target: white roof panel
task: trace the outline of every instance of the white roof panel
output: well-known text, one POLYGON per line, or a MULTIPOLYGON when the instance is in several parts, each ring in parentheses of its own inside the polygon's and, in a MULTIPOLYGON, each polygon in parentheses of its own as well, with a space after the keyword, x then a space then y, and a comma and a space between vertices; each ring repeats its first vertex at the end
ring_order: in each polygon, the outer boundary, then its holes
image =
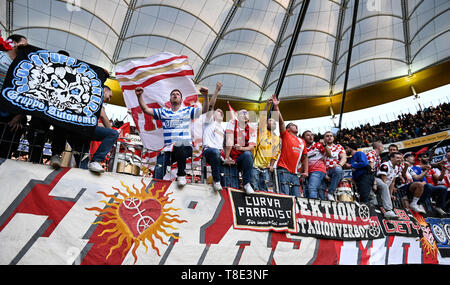
MULTIPOLYGON (((103 67, 112 72, 116 66, 137 58, 144 58, 160 52, 168 52, 187 55, 195 73, 196 84, 214 86, 217 80, 224 81, 223 96, 240 100, 263 101, 275 90, 303 1, 299 0, 79 0, 72 1, 56 0, 17 0, 12 2, 0 0, 0 5, 6 9, 0 9, 0 27, 3 31, 2 37, 15 33, 27 36, 31 44, 53 50, 65 49, 72 55, 103 67)), ((350 89, 408 74, 408 70, 414 72, 446 60, 450 58, 450 1, 442 0, 377 0, 360 0, 359 5, 348 85, 350 89)), ((280 94, 280 98, 305 98, 336 94, 342 91, 352 19, 354 0, 316 0, 310 2, 286 75, 280 94)))

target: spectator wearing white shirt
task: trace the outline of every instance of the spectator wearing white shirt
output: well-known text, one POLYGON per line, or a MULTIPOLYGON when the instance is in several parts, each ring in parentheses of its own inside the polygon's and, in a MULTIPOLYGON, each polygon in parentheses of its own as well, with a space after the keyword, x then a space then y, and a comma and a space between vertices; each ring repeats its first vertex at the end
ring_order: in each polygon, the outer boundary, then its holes
POLYGON ((203 89, 199 90, 202 92, 206 91, 206 95, 203 104, 203 109, 208 109, 203 124, 203 154, 206 160, 206 162, 210 164, 213 178, 213 189, 217 191, 223 190, 220 182, 221 162, 221 152, 223 151, 224 137, 224 130, 221 124, 223 122, 224 114, 221 109, 214 110, 214 108, 218 94, 222 86, 222 82, 217 82, 215 92, 210 102, 207 93, 209 89, 203 89))
POLYGON ((393 212, 392 197, 394 190, 394 186, 395 186, 393 182, 398 175, 398 165, 400 164, 402 157, 401 153, 396 152, 390 154, 390 160, 381 164, 377 173, 379 181, 377 183, 377 191, 380 194, 384 210, 385 210, 384 216, 388 219, 396 219, 399 217, 393 212))

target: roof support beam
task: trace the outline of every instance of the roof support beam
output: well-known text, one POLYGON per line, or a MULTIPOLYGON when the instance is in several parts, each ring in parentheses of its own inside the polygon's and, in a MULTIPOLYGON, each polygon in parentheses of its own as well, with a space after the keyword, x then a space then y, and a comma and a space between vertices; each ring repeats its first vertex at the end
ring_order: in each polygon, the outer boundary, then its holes
POLYGON ((235 1, 232 7, 228 13, 220 29, 205 58, 197 73, 196 77, 195 75, 194 83, 198 83, 201 79, 207 65, 209 64, 218 45, 223 38, 227 29, 233 18, 238 8, 244 0, 239 0, 235 1))
POLYGON ((344 24, 345 12, 347 5, 348 0, 342 0, 342 1, 339 7, 339 12, 336 33, 336 39, 334 43, 333 55, 333 59, 331 68, 330 85, 330 92, 329 96, 330 106, 330 113, 333 124, 336 128, 336 114, 335 114, 332 106, 333 104, 334 86, 336 82, 336 73, 337 67, 339 63, 339 51, 341 46, 342 36, 342 28, 344 24))
POLYGON ((402 13, 403 23, 404 43, 405 47, 405 59, 408 66, 408 74, 412 73, 411 72, 411 62, 410 41, 409 21, 408 10, 408 1, 406 0, 401 0, 402 13))
POLYGON ((359 0, 355 0, 353 9, 353 13, 351 31, 348 51, 346 68, 345 75, 343 90, 342 96, 342 100, 341 104, 339 122, 338 129, 341 130, 343 113, 344 111, 346 93, 350 67, 353 44, 355 31, 355 28, 357 20, 357 15, 359 3, 359 0))
POLYGON ((290 44, 288 48, 284 63, 283 64, 281 71, 275 91, 276 96, 278 97, 281 90, 282 85, 294 50, 303 23, 309 4, 310 0, 303 0, 302 4, 297 20, 292 37, 290 44))
MULTIPOLYGON (((340 47, 342 39, 342 35, 343 25, 345 17, 345 12, 348 0, 342 0, 342 3, 340 4, 339 11, 335 41, 333 52, 333 56, 331 72, 330 79, 330 91, 329 95, 330 107, 330 113, 333 119, 335 118, 335 114, 332 105, 332 97, 334 94, 334 87, 336 79, 336 72, 339 60, 339 55, 340 47)), ((334 124, 334 119, 333 122, 334 124)))
POLYGON ((132 16, 135 9, 137 0, 131 0, 129 4, 128 3, 128 8, 122 26, 116 46, 114 52, 112 59, 112 64, 116 64, 118 59, 126 36, 128 31, 129 25, 131 21, 132 16))
POLYGON ((294 2, 295 4, 295 0, 290 0, 289 4, 283 19, 277 39, 273 50, 271 56, 266 72, 263 82, 260 96, 259 101, 263 100, 262 99, 263 94, 270 85, 269 82, 270 75, 277 63, 275 63, 278 53, 284 39, 285 32, 289 22, 289 19, 292 14, 295 7, 294 2))

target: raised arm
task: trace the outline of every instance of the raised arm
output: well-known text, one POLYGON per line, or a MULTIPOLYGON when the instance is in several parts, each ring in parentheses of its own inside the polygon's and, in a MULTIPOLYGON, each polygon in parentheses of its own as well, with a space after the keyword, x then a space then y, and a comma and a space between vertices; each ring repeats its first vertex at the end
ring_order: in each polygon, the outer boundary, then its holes
POLYGON ((142 87, 138 87, 135 89, 135 93, 138 99, 139 104, 141 108, 144 113, 149 115, 154 116, 153 109, 148 107, 145 103, 142 96, 144 92, 144 90, 142 87))
POLYGON ((215 93, 213 95, 210 102, 209 103, 208 108, 208 112, 209 110, 213 111, 215 106, 218 95, 223 85, 222 82, 217 82, 216 85, 215 93))
POLYGON ((285 124, 280 111, 279 110, 279 105, 280 101, 277 97, 276 94, 273 94, 272 97, 273 110, 278 113, 279 122, 279 126, 280 134, 281 136, 286 130, 285 124))
POLYGON ((205 113, 210 111, 214 111, 214 109, 218 95, 223 85, 221 82, 217 82, 215 91, 210 101, 209 102, 208 92, 208 88, 204 87, 202 87, 200 88, 200 92, 204 97, 205 99, 203 103, 202 113, 205 113))

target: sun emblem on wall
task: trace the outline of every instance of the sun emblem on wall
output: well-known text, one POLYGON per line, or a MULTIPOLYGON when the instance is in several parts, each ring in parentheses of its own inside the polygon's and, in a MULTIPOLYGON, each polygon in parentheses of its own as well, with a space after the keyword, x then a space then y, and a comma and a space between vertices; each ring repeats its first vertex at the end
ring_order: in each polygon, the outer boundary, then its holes
POLYGON ((177 239, 180 237, 168 232, 168 229, 176 230, 178 229, 171 224, 176 223, 183 223, 188 221, 178 219, 180 216, 174 213, 180 209, 169 206, 174 200, 169 200, 170 192, 169 194, 163 185, 160 189, 155 189, 155 184, 147 188, 148 185, 141 179, 142 186, 139 190, 133 183, 132 187, 134 191, 127 185, 121 181, 121 184, 125 189, 126 194, 117 188, 111 187, 118 192, 116 195, 107 194, 102 191, 97 192, 104 196, 112 199, 112 202, 100 201, 107 206, 103 209, 96 207, 86 208, 86 210, 100 212, 97 216, 103 218, 93 224, 108 226, 98 236, 107 236, 106 240, 101 246, 109 244, 111 240, 117 238, 117 243, 111 247, 106 259, 117 249, 122 247, 125 241, 127 245, 121 254, 125 254, 133 245, 132 254, 134 257, 134 264, 137 260, 136 250, 142 244, 148 252, 148 246, 146 242, 150 243, 152 248, 160 256, 159 248, 155 245, 156 238, 164 245, 168 245, 161 235, 177 239))

